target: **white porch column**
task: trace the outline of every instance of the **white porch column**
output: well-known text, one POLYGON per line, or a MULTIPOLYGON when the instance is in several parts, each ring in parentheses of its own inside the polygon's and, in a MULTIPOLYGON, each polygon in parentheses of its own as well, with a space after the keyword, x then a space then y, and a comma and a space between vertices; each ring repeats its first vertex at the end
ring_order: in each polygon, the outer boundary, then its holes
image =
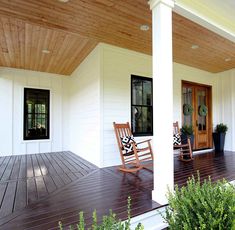
POLYGON ((174 6, 174 0, 150 0, 149 2, 152 13, 152 40, 153 72, 153 126, 154 135, 153 140, 154 164, 154 189, 152 194, 153 200, 161 204, 166 204, 167 200, 166 196, 167 188, 173 189, 174 182, 173 159, 172 135, 173 111, 173 70, 172 47, 172 9, 174 6))

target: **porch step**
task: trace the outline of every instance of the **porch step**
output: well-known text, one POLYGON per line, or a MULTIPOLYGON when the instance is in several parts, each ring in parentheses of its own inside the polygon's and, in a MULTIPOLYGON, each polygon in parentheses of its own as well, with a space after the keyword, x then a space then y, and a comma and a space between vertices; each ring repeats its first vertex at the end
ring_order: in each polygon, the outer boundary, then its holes
POLYGON ((165 215, 165 211, 166 207, 163 207, 156 209, 144 214, 131 218, 131 229, 133 229, 134 230, 136 226, 140 223, 143 225, 145 230, 160 230, 164 229, 169 226, 168 225, 164 220, 162 216, 163 215, 165 215))

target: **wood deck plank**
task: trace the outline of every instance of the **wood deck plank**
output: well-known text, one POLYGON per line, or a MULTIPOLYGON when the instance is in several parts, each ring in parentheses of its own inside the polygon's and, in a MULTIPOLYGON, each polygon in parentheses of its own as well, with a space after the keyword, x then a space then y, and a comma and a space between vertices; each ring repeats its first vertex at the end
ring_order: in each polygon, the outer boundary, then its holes
POLYGON ((8 182, 4 198, 1 206, 0 213, 0 218, 12 213, 13 207, 14 207, 14 203, 16 187, 17 182, 13 181, 14 182, 8 182))
POLYGON ((34 176, 36 177, 38 177, 42 176, 41 168, 39 166, 37 159, 36 154, 32 154, 34 155, 31 155, 33 170, 34 170, 34 176))
POLYGON ((27 174, 27 178, 35 177, 34 176, 34 172, 32 162, 32 156, 30 155, 26 155, 26 162, 27 166, 26 164, 27 172, 26 176, 27 174))
POLYGON ((50 175, 46 175, 45 177, 44 175, 44 181, 46 185, 48 193, 51 193, 55 191, 57 187, 54 181, 50 175))
POLYGON ((0 168, 5 159, 5 157, 0 157, 0 168))
POLYGON ((15 197, 14 211, 20 210, 21 209, 25 207, 26 207, 27 203, 27 185, 26 180, 18 180, 17 187, 17 189, 15 197))
POLYGON ((12 172, 9 179, 11 180, 15 180, 19 177, 19 173, 21 158, 21 156, 17 156, 16 155, 15 160, 13 167, 12 172))
POLYGON ((0 183, 0 209, 2 204, 5 194, 5 191, 7 187, 7 182, 3 183, 0 183))
POLYGON ((10 157, 9 161, 4 162, 2 167, 3 167, 2 175, 1 177, 1 181, 5 181, 9 180, 11 174, 15 159, 14 157, 10 157))
POLYGON ((37 154, 34 156, 36 156, 40 170, 42 175, 44 176, 48 174, 49 174, 49 170, 46 166, 46 165, 43 160, 41 154, 37 154))
POLYGON ((19 178, 25 179, 27 175, 27 169, 26 165, 27 167, 26 159, 26 155, 22 155, 21 158, 20 166, 19 173, 19 178))
POLYGON ((38 199, 37 188, 35 182, 35 178, 28 178, 27 181, 27 204, 30 204, 34 202, 38 199))
POLYGON ((40 199, 47 196, 48 194, 47 188, 45 184, 44 179, 41 175, 40 177, 36 177, 35 180, 36 185, 37 189, 37 195, 38 199, 40 199))
MULTIPOLYGON (((109 167, 102 169, 98 169, 93 165, 70 152, 60 152, 56 153, 49 153, 31 156, 34 169, 40 168, 40 173, 27 178, 28 194, 31 192, 31 203, 25 208, 16 208, 19 201, 17 194, 25 194, 17 191, 21 188, 23 190, 23 180, 18 178, 14 210, 12 214, 0 219, 0 229, 36 229, 56 229, 58 221, 62 220, 65 225, 73 224, 78 221, 78 214, 82 209, 85 213, 85 218, 89 226, 92 220, 91 213, 95 207, 100 218, 102 214, 107 214, 110 208, 121 218, 125 218, 126 214, 126 203, 128 195, 132 195, 132 215, 137 215, 151 210, 159 206, 159 205, 151 200, 151 192, 153 188, 153 173, 149 170, 142 170, 137 174, 129 173, 125 174, 121 172, 115 167, 109 167), (83 173, 87 173, 84 177, 83 173)), ((198 169, 202 180, 210 174, 213 182, 224 177, 230 180, 235 180, 235 152, 225 152, 223 156, 212 153, 195 156, 195 160, 187 163, 178 161, 175 157, 175 182, 181 186, 185 184, 188 177, 192 175, 196 175, 198 169)), ((4 191, 4 183, 0 184, 0 190, 4 191)), ((4 202, 5 196, 3 195, 2 201, 4 202)), ((2 162, 6 165, 5 158, 2 162)), ((17 182, 12 180, 5 183, 12 182, 17 182)))
POLYGON ((11 157, 9 156, 5 157, 4 156, 4 161, 3 161, 1 166, 0 169, 0 181, 4 181, 2 179, 2 177, 6 169, 11 157))

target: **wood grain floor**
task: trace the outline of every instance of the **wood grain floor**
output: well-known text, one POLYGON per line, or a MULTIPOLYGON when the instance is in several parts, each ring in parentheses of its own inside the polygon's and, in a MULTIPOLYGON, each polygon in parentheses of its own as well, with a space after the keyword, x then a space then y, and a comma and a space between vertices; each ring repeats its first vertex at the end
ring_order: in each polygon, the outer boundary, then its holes
POLYGON ((76 156, 76 155, 70 152, 60 152, 56 153, 49 153, 28 155, 1 157, 0 160, 0 218, 10 214, 17 210, 20 210, 28 205, 45 197, 75 180, 81 178, 97 168, 93 165, 76 156))
MULTIPOLYGON (((77 223, 79 211, 83 210, 88 227, 91 223, 91 212, 96 209, 99 217, 104 214, 108 213, 110 208, 122 219, 126 219, 126 202, 129 195, 132 197, 132 216, 134 216, 160 207, 160 205, 151 200, 151 192, 153 188, 153 174, 151 170, 141 170, 138 174, 127 173, 123 173, 117 170, 117 167, 111 167, 99 169, 93 165, 70 152, 60 152, 56 153, 51 153, 23 156, 5 157, 0 159, 0 199, 1 203, 0 212, 2 216, 0 219, 0 229, 57 229, 59 219, 66 225, 77 223)), ((175 157, 175 183, 181 186, 185 184, 188 177, 195 174, 199 171, 202 179, 206 178, 210 175, 213 181, 224 178, 230 181, 235 180, 235 152, 226 152, 222 154, 209 153, 195 156, 195 160, 190 162, 183 162, 179 161, 175 157)))

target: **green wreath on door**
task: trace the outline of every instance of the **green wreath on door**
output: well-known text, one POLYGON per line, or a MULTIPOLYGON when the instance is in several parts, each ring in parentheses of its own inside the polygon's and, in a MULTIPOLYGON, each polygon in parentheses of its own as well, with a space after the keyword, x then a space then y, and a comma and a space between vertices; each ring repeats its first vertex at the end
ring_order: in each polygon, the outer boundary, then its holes
POLYGON ((198 114, 201 116, 206 116, 208 113, 208 109, 206 105, 200 105, 198 109, 198 114))
POLYGON ((192 105, 188 104, 184 104, 183 107, 183 114, 186 116, 192 115, 193 109, 192 105))

